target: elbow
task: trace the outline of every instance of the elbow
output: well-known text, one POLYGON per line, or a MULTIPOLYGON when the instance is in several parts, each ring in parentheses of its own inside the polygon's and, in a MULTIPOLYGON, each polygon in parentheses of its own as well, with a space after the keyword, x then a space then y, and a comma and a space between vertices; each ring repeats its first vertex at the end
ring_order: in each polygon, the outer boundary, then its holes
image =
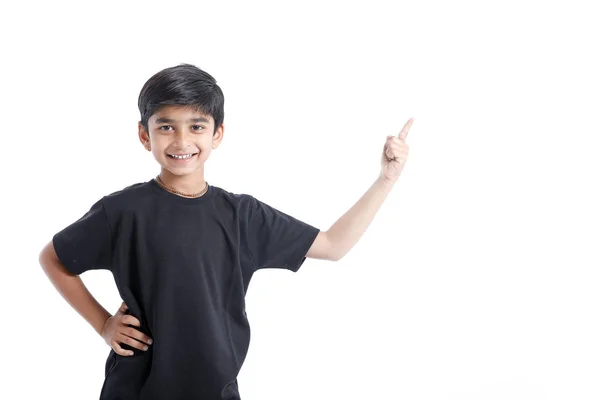
POLYGON ((50 241, 43 247, 39 254, 39 262, 42 267, 45 267, 50 261, 54 260, 58 260, 58 258, 55 252, 52 241, 50 241))
POLYGON ((54 248, 52 240, 39 252, 39 262, 41 266, 44 271, 49 277, 54 276, 58 273, 62 273, 64 275, 73 275, 63 266, 58 257, 54 248))
POLYGON ((330 261, 339 261, 344 256, 347 251, 341 245, 338 240, 336 240, 327 232, 322 231, 318 235, 311 246, 307 253, 307 257, 330 261))
POLYGON ((329 258, 328 256, 329 261, 340 261, 344 256, 346 254, 338 251, 331 251, 329 254, 329 258))
POLYGON ((48 254, 48 245, 47 245, 40 251, 38 259, 39 263, 44 270, 46 270, 48 257, 47 252, 48 254))
POLYGON ((337 261, 341 260, 344 256, 346 252, 342 249, 341 250, 340 245, 334 242, 329 238, 331 237, 327 237, 327 249, 326 253, 327 255, 327 259, 330 261, 337 261))

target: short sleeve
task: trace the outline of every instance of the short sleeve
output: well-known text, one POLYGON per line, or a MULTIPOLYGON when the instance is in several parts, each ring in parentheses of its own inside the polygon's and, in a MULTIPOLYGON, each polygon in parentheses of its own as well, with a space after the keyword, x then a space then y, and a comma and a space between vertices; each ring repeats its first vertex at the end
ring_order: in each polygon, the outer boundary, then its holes
POLYGON ((266 268, 279 268, 286 269, 296 272, 305 261, 307 253, 320 231, 319 229, 282 212, 248 195, 249 201, 248 214, 247 245, 256 270, 266 268))
POLYGON ((106 215, 102 199, 99 200, 81 218, 54 235, 53 240, 53 244, 57 255, 62 264, 71 272, 78 275, 86 271, 96 269, 110 269, 111 253, 111 230, 106 215))

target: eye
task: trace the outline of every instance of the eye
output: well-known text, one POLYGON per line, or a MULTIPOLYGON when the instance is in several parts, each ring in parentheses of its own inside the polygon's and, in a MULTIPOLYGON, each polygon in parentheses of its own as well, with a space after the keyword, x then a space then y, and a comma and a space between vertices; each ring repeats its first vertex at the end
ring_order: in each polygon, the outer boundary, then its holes
POLYGON ((204 127, 200 125, 195 125, 191 127, 193 128, 191 129, 198 131, 202 130, 203 128, 204 130, 204 127))
POLYGON ((169 125, 165 125, 160 127, 159 126, 159 130, 163 130, 165 131, 169 129, 162 129, 165 128, 173 128, 169 125))

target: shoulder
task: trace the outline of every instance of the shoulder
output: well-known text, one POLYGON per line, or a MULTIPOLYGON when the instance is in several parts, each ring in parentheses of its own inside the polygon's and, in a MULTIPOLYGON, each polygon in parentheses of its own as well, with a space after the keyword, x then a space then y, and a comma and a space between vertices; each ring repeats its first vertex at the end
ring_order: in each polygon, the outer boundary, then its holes
POLYGON ((244 193, 240 193, 227 190, 217 186, 213 186, 214 192, 214 196, 216 198, 238 206, 242 205, 246 205, 250 202, 255 200, 251 195, 244 193))
POLYGON ((112 210, 140 206, 140 202, 144 202, 144 199, 148 198, 151 190, 150 187, 149 182, 140 182, 129 185, 124 188, 104 196, 101 200, 105 208, 112 210))
POLYGON ((228 210, 233 211, 237 217, 245 220, 256 213, 257 211, 263 204, 252 195, 247 193, 236 192, 213 186, 214 190, 214 198, 219 205, 218 208, 223 207, 228 210))
POLYGON ((127 186, 120 190, 116 191, 104 196, 104 199, 111 201, 118 201, 131 198, 145 195, 149 190, 149 182, 140 182, 127 186))

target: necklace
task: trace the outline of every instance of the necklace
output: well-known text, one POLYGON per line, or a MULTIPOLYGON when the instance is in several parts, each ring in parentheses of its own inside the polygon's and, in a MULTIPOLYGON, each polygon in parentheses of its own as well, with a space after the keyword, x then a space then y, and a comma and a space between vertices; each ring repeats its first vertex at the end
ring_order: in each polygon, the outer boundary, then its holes
POLYGON ((187 194, 179 191, 165 184, 160 177, 160 175, 158 175, 155 179, 156 182, 163 188, 172 193, 187 197, 196 198, 201 196, 207 192, 208 188, 208 182, 205 182, 205 188, 200 192, 192 194, 187 194))

